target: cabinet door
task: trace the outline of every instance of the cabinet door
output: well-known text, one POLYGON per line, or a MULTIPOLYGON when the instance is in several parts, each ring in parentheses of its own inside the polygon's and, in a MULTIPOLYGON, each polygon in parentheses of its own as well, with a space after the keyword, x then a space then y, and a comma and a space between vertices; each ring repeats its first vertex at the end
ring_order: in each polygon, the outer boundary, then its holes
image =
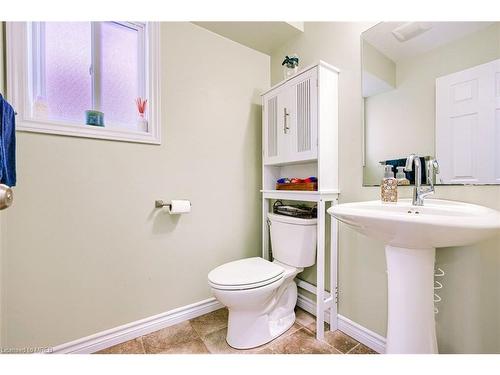
POLYGON ((268 94, 263 97, 263 152, 264 164, 277 164, 288 162, 290 130, 290 110, 289 89, 281 89, 268 94))
POLYGON ((317 113, 317 76, 316 68, 310 72, 301 76, 299 80, 294 82, 289 89, 290 121, 288 162, 312 160, 317 158, 317 142, 318 138, 317 113))
POLYGON ((313 69, 294 78, 275 91, 270 92, 263 97, 263 152, 264 164, 283 164, 317 159, 317 149, 318 130, 317 121, 317 69, 313 69))
POLYGON ((278 161, 279 157, 278 120, 278 94, 273 95, 267 95, 263 97, 263 154, 264 164, 271 164, 278 161))

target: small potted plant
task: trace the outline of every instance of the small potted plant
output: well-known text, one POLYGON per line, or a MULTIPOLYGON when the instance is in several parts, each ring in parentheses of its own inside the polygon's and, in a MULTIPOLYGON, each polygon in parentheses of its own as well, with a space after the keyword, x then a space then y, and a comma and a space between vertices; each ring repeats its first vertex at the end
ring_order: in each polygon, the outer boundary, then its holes
POLYGON ((296 74, 298 70, 299 60, 298 56, 296 55, 292 55, 290 56, 286 56, 283 62, 282 61, 282 65, 284 68, 284 79, 287 79, 296 74))
POLYGON ((144 132, 148 132, 148 122, 145 116, 147 101, 147 99, 143 99, 139 96, 136 100, 136 104, 139 116, 138 119, 137 124, 138 130, 144 132))

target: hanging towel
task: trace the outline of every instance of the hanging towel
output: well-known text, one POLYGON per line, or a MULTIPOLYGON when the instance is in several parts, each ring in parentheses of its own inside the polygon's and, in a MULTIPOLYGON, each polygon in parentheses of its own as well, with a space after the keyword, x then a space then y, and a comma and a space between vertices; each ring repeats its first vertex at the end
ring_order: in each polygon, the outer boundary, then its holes
POLYGON ((15 151, 16 151, 15 142, 15 112, 11 105, 0 95, 0 183, 4 184, 10 187, 17 185, 16 184, 15 151))

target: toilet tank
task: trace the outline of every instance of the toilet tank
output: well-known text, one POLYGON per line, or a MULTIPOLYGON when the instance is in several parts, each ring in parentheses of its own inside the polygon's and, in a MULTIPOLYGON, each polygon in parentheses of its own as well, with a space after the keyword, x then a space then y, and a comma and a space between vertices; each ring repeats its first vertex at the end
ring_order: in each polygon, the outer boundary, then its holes
POLYGON ((317 219, 304 219, 268 213, 270 228, 272 252, 274 259, 291 266, 298 267, 308 267, 315 264, 316 255, 317 233, 317 219))

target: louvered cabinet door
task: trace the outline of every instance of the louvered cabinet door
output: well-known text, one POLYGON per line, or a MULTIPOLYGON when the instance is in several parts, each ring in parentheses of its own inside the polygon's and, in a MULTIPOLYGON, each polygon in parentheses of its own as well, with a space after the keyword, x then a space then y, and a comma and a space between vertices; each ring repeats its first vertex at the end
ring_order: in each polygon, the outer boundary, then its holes
POLYGON ((289 157, 290 161, 312 160, 317 158, 318 143, 317 120, 317 77, 315 69, 312 73, 307 75, 291 87, 291 91, 292 97, 290 101, 292 104, 291 114, 290 147, 289 157))
POLYGON ((279 162, 280 158, 280 145, 279 122, 278 107, 279 103, 277 94, 263 97, 263 154, 264 164, 271 164, 279 162))

